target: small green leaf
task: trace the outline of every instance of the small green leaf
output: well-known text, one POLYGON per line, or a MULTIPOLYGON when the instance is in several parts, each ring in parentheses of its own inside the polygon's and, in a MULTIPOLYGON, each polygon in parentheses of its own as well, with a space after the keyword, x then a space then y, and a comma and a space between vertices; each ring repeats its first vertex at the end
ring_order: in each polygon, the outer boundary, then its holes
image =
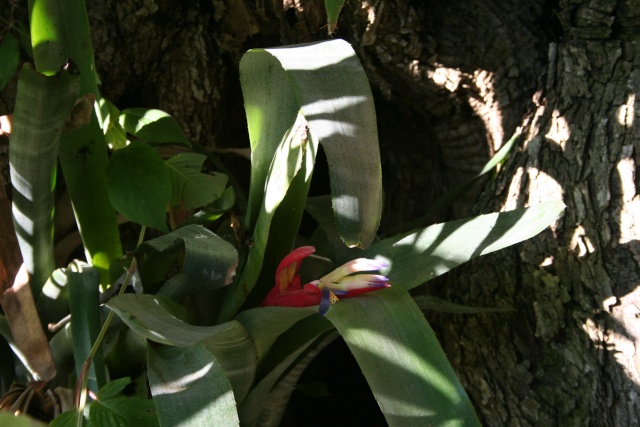
POLYGON ((222 216, 226 212, 230 210, 236 204, 236 196, 233 187, 227 187, 224 191, 220 198, 188 218, 181 226, 181 227, 198 224, 199 225, 207 226, 222 216))
POLYGON ((19 63, 19 44, 17 39, 10 33, 6 33, 0 43, 0 91, 4 88, 15 74, 19 63))
POLYGON ((99 400, 106 400, 115 397, 122 392, 127 385, 131 383, 131 379, 128 377, 124 377, 112 381, 106 384, 99 390, 97 395, 99 400))
POLYGON ((134 108, 122 110, 119 120, 120 125, 129 133, 143 140, 152 144, 180 144, 191 148, 191 143, 178 123, 174 118, 165 112, 156 109, 134 108))
POLYGON ((168 173, 163 161, 153 148, 144 143, 135 141, 123 149, 115 151, 110 159, 107 169, 107 188, 109 198, 115 209, 134 222, 168 232, 165 218, 166 210, 171 194, 171 188, 168 173))
POLYGON ((239 425, 237 410, 231 385, 224 371, 217 362, 213 355, 199 344, 184 348, 166 346, 148 347, 148 375, 151 392, 156 405, 161 424, 166 425, 186 427, 216 426, 222 427, 239 425))
POLYGON ((130 398, 123 396, 118 396, 124 387, 130 383, 130 378, 121 378, 110 383, 101 388, 97 395, 98 399, 92 402, 89 409, 91 423, 96 426, 127 426, 148 427, 154 427, 159 425, 154 402, 151 400, 134 397, 130 398))
POLYGON ((224 190, 228 180, 227 176, 220 173, 210 174, 202 173, 201 170, 207 156, 196 153, 180 153, 165 161, 169 175, 172 188, 171 202, 172 206, 178 206, 182 204, 188 210, 208 205, 221 196, 224 190))

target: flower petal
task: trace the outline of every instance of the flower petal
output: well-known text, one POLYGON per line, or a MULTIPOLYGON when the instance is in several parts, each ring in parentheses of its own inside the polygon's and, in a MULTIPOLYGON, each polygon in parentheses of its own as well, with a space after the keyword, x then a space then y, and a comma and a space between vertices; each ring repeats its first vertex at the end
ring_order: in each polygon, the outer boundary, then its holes
POLYGON ((358 258, 344 264, 330 273, 323 277, 320 281, 327 283, 337 282, 344 277, 354 273, 368 271, 377 271, 388 266, 388 264, 382 261, 364 258, 358 258))

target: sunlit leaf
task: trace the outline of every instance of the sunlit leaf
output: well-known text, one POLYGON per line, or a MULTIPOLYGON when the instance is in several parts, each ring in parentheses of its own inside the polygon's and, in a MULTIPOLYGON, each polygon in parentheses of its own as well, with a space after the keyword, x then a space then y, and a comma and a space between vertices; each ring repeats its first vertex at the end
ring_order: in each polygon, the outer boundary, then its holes
POLYGON ((335 326, 349 347, 360 367, 387 421, 390 426, 479 426, 473 407, 437 340, 433 331, 409 294, 398 287, 390 288, 353 298, 341 300, 332 306, 326 316, 335 326))
POLYGON ((56 167, 59 142, 64 124, 72 110, 77 99, 80 82, 77 74, 66 71, 62 71, 52 76, 46 76, 37 72, 29 64, 25 64, 20 74, 14 111, 9 154, 11 181, 13 187, 12 196, 14 223, 24 261, 31 277, 31 284, 35 299, 39 297, 41 288, 55 267, 53 248, 53 213, 55 198, 56 167))
POLYGON ((387 261, 390 267, 382 270, 393 285, 408 290, 428 281, 474 258, 505 248, 533 237, 553 223, 563 211, 566 206, 561 202, 548 202, 533 207, 505 212, 495 213, 435 225, 416 231, 389 238, 377 243, 360 255, 371 258, 377 258, 387 261))
POLYGON ((252 159, 259 162, 254 169, 263 168, 263 172, 257 176, 252 176, 250 212, 264 201, 260 194, 264 185, 266 166, 271 160, 275 151, 274 145, 291 126, 299 110, 308 123, 310 133, 323 147, 328 160, 335 217, 339 233, 347 245, 368 246, 375 235, 380 221, 382 195, 380 164, 375 111, 368 80, 353 49, 343 40, 332 41, 270 49, 252 49, 241 60, 241 79, 253 152, 252 159))
POLYGON ((107 168, 108 190, 109 198, 115 209, 134 222, 168 232, 165 217, 166 211, 171 195, 171 189, 168 173, 163 161, 155 151, 146 144, 134 141, 125 148, 115 151, 111 157, 107 168))
POLYGON ((119 118, 120 125, 129 133, 138 137, 149 143, 162 144, 170 143, 179 144, 191 147, 191 143, 178 123, 175 119, 165 112, 156 109, 134 108, 130 108, 122 111, 119 118))
POLYGON ((201 170, 207 156, 196 153, 180 153, 165 161, 169 175, 172 189, 171 200, 171 205, 176 206, 182 205, 188 210, 208 205, 221 196, 225 188, 228 179, 226 175, 220 173, 210 174, 202 173, 201 170))
POLYGON ((157 410, 161 425, 174 425, 199 427, 204 426, 239 426, 239 421, 231 385, 224 372, 211 353, 200 344, 182 348, 168 346, 148 347, 148 374, 151 391, 157 410))

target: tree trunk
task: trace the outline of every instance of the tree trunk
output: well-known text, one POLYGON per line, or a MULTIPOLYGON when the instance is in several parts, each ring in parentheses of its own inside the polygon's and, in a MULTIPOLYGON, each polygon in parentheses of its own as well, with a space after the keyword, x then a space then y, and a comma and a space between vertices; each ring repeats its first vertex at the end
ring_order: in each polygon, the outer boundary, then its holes
POLYGON ((563 199, 567 206, 565 216, 547 232, 519 246, 478 260, 443 279, 446 297, 459 303, 482 306, 511 306, 515 310, 507 315, 432 316, 441 331, 446 351, 455 364, 486 425, 548 426, 561 425, 627 426, 640 424, 639 386, 640 382, 640 277, 638 271, 640 260, 640 201, 636 191, 640 143, 639 103, 636 98, 640 92, 640 41, 638 36, 639 2, 561 2, 556 13, 565 30, 560 41, 549 43, 545 72, 533 100, 535 107, 531 117, 523 116, 523 141, 495 182, 487 186, 474 210, 482 212, 537 204, 547 200, 563 199))
MULTIPOLYGON (((476 306, 510 306, 515 310, 507 314, 457 315, 428 313, 486 426, 638 425, 640 370, 640 297, 639 208, 636 172, 640 138, 640 0, 480 0, 473 2, 422 0, 347 0, 335 35, 352 42, 370 78, 377 104, 385 193, 385 208, 381 233, 402 230, 419 217, 421 224, 564 199, 567 214, 550 230, 516 248, 484 257, 427 286, 454 302, 476 306), (490 157, 518 129, 522 140, 495 180, 471 192, 445 212, 423 213, 447 190, 473 177, 490 157)), ((87 0, 103 94, 120 107, 157 107, 177 117, 192 139, 210 148, 248 146, 238 75, 239 58, 246 49, 328 39, 322 0, 217 0, 194 2, 171 0, 87 0)), ((239 177, 247 176, 247 162, 230 157, 225 159, 239 177)), ((11 105, 10 85, 0 99, 0 114, 11 105)))

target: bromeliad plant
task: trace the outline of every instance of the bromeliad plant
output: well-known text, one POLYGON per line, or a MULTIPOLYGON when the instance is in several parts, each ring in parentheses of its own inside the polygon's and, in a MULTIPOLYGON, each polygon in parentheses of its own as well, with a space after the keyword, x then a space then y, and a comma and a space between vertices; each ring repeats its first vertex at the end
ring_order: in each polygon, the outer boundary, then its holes
MULTIPOLYGON (((74 407, 57 417, 51 425, 111 425, 112 421, 125 425, 278 425, 295 384, 305 367, 325 346, 340 334, 353 353, 389 425, 478 425, 474 410, 430 327, 408 291, 473 258, 510 246, 536 235, 554 221, 565 207, 559 202, 436 225, 380 240, 376 237, 382 206, 381 171, 373 100, 366 76, 351 46, 342 40, 250 51, 241 60, 240 73, 251 145, 251 185, 244 220, 213 221, 234 204, 230 189, 223 191, 227 179, 200 173, 203 158, 191 153, 164 161, 153 150, 155 125, 170 123, 159 135, 175 132, 175 123, 160 112, 119 111, 81 81, 92 74, 91 58, 69 46, 64 34, 87 21, 60 22, 48 36, 57 42, 34 46, 36 69, 24 68, 20 80, 11 149, 31 130, 19 124, 30 113, 42 125, 56 120, 46 140, 38 139, 36 148, 46 146, 47 171, 37 176, 13 166, 14 211, 24 257, 40 267, 31 277, 47 283, 34 285, 37 300, 42 293, 57 303, 39 302, 39 315, 60 320, 70 310, 71 322, 51 336, 52 361, 34 367, 31 348, 16 335, 22 316, 7 309, 3 298, 6 317, 0 317, 0 334, 15 347, 31 376, 75 389, 74 407), (105 163, 91 170, 108 196, 106 206, 78 187, 72 196, 89 261, 54 271, 50 260, 40 265, 41 254, 23 250, 33 238, 21 213, 29 212, 33 203, 44 206, 42 221, 50 217, 52 180, 56 151, 60 154, 65 179, 74 181, 100 150, 105 163), (135 222, 165 232, 158 237, 142 242, 123 260, 114 219, 101 232, 94 230, 82 210, 92 208, 122 213, 135 222), (319 198, 307 198, 317 152, 321 144, 328 161, 332 195, 319 198), (89 93, 97 95, 100 120, 94 116, 62 130, 89 93), (299 222, 306 207, 320 226, 309 245, 297 248, 299 222), (185 222, 166 221, 167 205, 202 209, 185 222), (86 153, 86 128, 95 124, 102 133, 86 153), (82 62, 42 67, 57 58, 84 58, 82 62), (109 269, 121 276, 124 263, 128 267, 121 282, 109 276, 109 269), (27 197, 24 188, 43 190, 40 196, 27 197), (69 289, 64 305, 54 296, 69 289), (107 159, 107 141, 116 150, 107 159), (51 45, 66 55, 52 55, 51 45), (49 94, 54 90, 62 92, 53 99, 49 94), (128 143, 126 134, 137 137, 128 143)), ((39 1, 32 5, 32 33, 38 28, 37 18, 52 13, 48 8, 82 2, 39 1)), ((174 136, 158 142, 189 143, 179 130, 174 136)), ((51 224, 38 224, 39 236, 50 236, 51 224)), ((14 404, 13 398, 0 402, 6 409, 14 404)), ((81 9, 54 16, 74 17, 81 9)))

